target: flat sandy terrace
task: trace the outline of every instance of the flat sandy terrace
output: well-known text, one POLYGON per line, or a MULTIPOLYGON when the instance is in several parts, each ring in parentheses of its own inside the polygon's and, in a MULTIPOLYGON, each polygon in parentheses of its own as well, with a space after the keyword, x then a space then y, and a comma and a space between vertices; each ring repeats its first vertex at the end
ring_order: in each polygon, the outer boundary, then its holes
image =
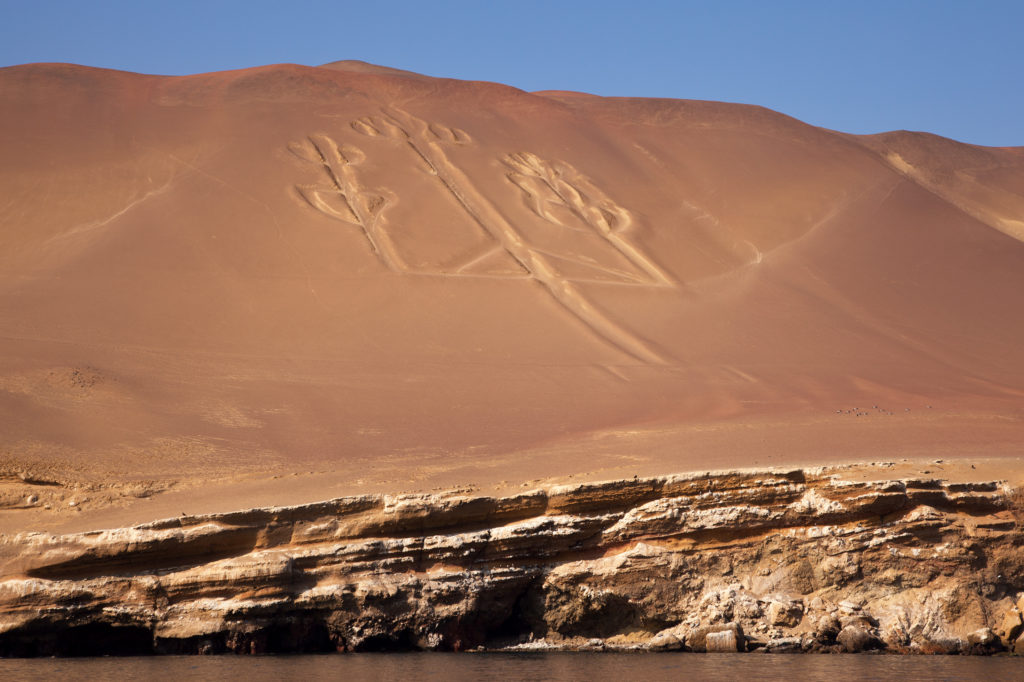
MULTIPOLYGON (((868 414, 786 420, 730 421, 670 428, 654 425, 587 435, 518 452, 494 455, 401 455, 362 462, 355 460, 331 467, 329 462, 308 462, 308 468, 286 467, 235 473, 219 468, 183 470, 181 475, 155 477, 50 469, 36 474, 29 465, 0 483, 9 503, 0 513, 0 532, 11 533, 33 530, 68 532, 128 526, 164 518, 273 506, 295 505, 366 493, 395 494, 452 491, 501 497, 530 489, 556 485, 713 470, 833 466, 849 480, 877 480, 922 477, 958 482, 1005 481, 1012 486, 1024 486, 1024 469, 1019 426, 1015 419, 947 413, 938 405, 886 416, 868 414), (23 504, 30 494, 37 498, 33 505, 23 504)), ((8 462, 9 473, 17 466, 8 462)))

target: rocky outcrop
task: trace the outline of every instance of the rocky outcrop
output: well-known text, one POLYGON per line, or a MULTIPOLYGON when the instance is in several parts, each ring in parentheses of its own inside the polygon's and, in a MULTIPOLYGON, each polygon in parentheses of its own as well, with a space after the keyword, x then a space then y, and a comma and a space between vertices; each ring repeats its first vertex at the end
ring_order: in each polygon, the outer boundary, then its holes
POLYGON ((501 498, 465 495, 367 495, 308 505, 164 520, 135 527, 67 535, 24 533, 0 538, 0 655, 14 656, 122 653, 185 653, 498 648, 636 648, 709 651, 857 651, 989 653, 1023 648, 1024 542, 1010 490, 998 483, 953 484, 927 479, 854 482, 837 469, 797 469, 694 474, 556 487, 501 498))

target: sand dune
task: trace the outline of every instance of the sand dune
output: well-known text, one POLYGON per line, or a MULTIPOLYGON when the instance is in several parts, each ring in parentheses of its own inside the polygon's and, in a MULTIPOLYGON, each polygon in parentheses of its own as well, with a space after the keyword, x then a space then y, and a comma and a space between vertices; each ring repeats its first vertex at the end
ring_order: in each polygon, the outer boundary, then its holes
POLYGON ((44 471, 61 480, 196 480, 307 471, 398 489, 439 481, 513 480, 634 466, 648 473, 728 466, 913 456, 1019 456, 1024 436, 1024 149, 980 148, 918 133, 857 137, 820 129, 759 107, 709 102, 602 98, 576 93, 528 93, 498 84, 435 79, 352 61, 316 67, 285 65, 183 77, 157 77, 58 64, 0 68, 0 417, 0 453, 7 471, 44 471))

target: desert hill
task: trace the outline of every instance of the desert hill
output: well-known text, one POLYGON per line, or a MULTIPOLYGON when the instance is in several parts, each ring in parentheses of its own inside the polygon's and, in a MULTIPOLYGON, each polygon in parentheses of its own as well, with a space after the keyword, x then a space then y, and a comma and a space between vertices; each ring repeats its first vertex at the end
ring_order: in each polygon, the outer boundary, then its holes
POLYGON ((511 481, 595 471, 651 473, 734 466, 911 457, 1017 457, 1024 438, 1024 148, 981 148, 914 132, 854 136, 814 127, 760 107, 699 101, 608 98, 565 92, 529 93, 499 84, 430 78, 352 61, 316 67, 284 65, 182 77, 159 77, 60 64, 0 68, 0 458, 7 471, 111 481, 196 480, 312 472, 334 485, 409 488, 438 482, 511 481))

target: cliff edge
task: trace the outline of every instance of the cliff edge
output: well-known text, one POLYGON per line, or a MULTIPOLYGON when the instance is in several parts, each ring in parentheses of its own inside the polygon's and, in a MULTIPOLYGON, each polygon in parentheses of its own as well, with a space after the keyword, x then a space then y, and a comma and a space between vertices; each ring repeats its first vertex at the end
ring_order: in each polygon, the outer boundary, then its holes
POLYGON ((363 495, 314 504, 175 518, 127 528, 71 534, 25 533, 0 537, 0 656, 105 654, 570 648, 718 651, 884 651, 904 653, 989 653, 1024 650, 1021 615, 1024 604, 1024 547, 1018 494, 1002 482, 957 483, 925 477, 860 482, 843 467, 688 474, 549 487, 503 497, 445 494, 363 495))

